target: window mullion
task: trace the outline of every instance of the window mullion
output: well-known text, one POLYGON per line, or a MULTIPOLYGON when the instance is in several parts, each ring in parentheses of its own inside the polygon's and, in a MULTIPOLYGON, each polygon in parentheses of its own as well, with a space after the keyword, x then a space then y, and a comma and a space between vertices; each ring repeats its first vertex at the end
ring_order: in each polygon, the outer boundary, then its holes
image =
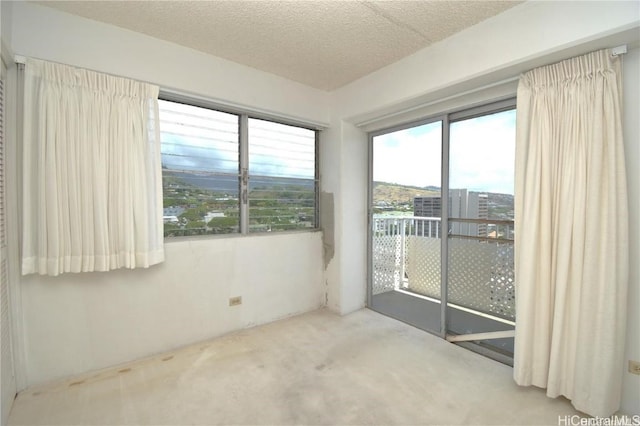
POLYGON ((448 236, 449 232, 449 174, 450 160, 449 156, 450 136, 450 118, 448 115, 443 117, 442 122, 442 148, 441 153, 442 157, 441 168, 441 238, 441 292, 440 317, 441 337, 446 338, 448 323, 448 290, 449 278, 448 280, 449 262, 449 240, 448 236))
POLYGON ((239 149, 240 161, 240 226, 240 231, 243 235, 248 233, 248 214, 249 210, 248 195, 248 183, 249 179, 248 170, 249 159, 248 146, 248 116, 243 113, 240 117, 239 141, 240 145, 239 149))

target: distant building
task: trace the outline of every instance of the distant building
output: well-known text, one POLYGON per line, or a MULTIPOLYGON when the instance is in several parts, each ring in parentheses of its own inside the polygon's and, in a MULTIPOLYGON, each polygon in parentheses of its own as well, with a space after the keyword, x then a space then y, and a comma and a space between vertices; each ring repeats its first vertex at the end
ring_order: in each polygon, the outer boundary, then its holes
MULTIPOLYGON (((449 191, 449 218, 476 219, 488 219, 488 194, 470 191, 466 189, 453 189, 449 191)), ((426 196, 424 197, 414 197, 414 216, 419 217, 428 217, 441 218, 442 212, 442 200, 440 196, 426 196)), ((450 227, 452 234, 475 236, 487 236, 487 224, 451 222, 450 227)), ((439 222, 437 230, 432 226, 430 231, 425 227, 429 225, 423 221, 417 223, 417 234, 432 237, 437 237, 441 235, 441 229, 439 222), (422 227, 425 226, 424 233, 422 227)))
MULTIPOLYGON (((453 189, 449 191, 450 195, 449 200, 449 210, 451 218, 488 219, 488 195, 485 193, 473 192, 466 189, 453 189)), ((475 236, 487 236, 487 224, 451 222, 450 227, 452 234, 475 236)))
POLYGON ((166 215, 164 216, 163 217, 163 222, 166 223, 175 224, 179 224, 179 220, 177 216, 173 215, 166 215))
POLYGON ((434 217, 439 218, 441 217, 442 207, 441 196, 424 196, 422 197, 414 197, 414 216, 425 217, 434 217))
MULTIPOLYGON (((440 219, 442 212, 442 201, 440 196, 423 196, 421 197, 414 197, 414 216, 421 217, 437 218, 440 219)), ((437 238, 441 236, 441 222, 433 223, 430 225, 429 221, 421 220, 416 223, 416 231, 417 235, 426 237, 437 238)))
POLYGON ((185 208, 181 206, 172 206, 168 207, 163 208, 163 214, 165 217, 168 216, 180 216, 185 210, 185 208))

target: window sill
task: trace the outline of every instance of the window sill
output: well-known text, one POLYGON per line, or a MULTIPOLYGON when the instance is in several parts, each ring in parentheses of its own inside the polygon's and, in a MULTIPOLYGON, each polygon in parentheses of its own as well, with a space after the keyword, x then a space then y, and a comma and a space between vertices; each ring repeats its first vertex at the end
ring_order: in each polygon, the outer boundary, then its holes
POLYGON ((313 228, 311 229, 289 230, 285 231, 269 232, 259 232, 243 234, 239 233, 221 234, 211 234, 195 236, 165 237, 163 242, 166 244, 194 241, 230 239, 252 237, 274 237, 284 235, 290 235, 310 233, 322 232, 322 228, 313 228))

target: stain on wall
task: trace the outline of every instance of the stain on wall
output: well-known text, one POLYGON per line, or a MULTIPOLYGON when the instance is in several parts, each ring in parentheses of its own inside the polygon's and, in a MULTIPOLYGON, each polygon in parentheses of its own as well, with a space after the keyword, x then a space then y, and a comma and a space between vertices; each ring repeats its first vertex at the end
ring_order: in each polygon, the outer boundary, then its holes
POLYGON ((334 237, 335 233, 334 228, 335 221, 334 220, 334 194, 331 192, 326 192, 322 191, 320 194, 320 222, 323 233, 322 242, 323 240, 323 256, 325 269, 333 258, 335 251, 335 242, 334 237))

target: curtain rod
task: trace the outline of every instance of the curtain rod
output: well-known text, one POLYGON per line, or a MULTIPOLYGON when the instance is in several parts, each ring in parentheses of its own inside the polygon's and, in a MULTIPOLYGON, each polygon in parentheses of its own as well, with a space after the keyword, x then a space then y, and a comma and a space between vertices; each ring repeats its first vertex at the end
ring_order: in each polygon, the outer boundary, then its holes
MULTIPOLYGON (((627 53, 627 45, 625 44, 612 48, 611 49, 611 55, 613 56, 617 56, 622 55, 627 53)), ((26 60, 25 56, 19 55, 15 55, 14 58, 14 62, 18 64, 25 64, 26 60)))
MULTIPOLYGON (((309 128, 316 130, 323 130, 329 127, 329 123, 301 118, 288 114, 273 112, 267 110, 217 99, 209 98, 172 89, 164 86, 158 85, 160 89, 160 97, 168 95, 168 100, 183 101, 202 101, 207 103, 209 108, 214 107, 214 108, 231 109, 233 114, 238 114, 247 113, 258 118, 269 120, 283 121, 287 124, 309 128)), ((42 60, 100 73, 110 75, 115 77, 133 79, 132 77, 123 77, 117 74, 107 73, 75 65, 70 65, 56 61, 42 60)), ((19 65, 25 65, 27 57, 15 54, 13 58, 14 62, 19 65)), ((156 83, 149 83, 144 80, 134 80, 150 84, 157 85, 156 83)))
POLYGON ((627 53, 627 46, 626 44, 611 49, 611 55, 615 57, 616 56, 623 55, 627 53))
MULTIPOLYGON (((616 56, 623 55, 627 53, 627 45, 625 44, 612 48, 611 49, 611 54, 612 56, 616 56)), ((21 55, 15 55, 14 58, 14 62, 18 64, 25 64, 26 60, 26 57, 21 55)))
MULTIPOLYGON (((418 105, 402 109, 402 110, 382 115, 382 116, 356 123, 356 126, 361 127, 365 127, 373 123, 400 115, 410 113, 416 110, 434 105, 438 103, 444 102, 461 97, 467 96, 485 90, 498 86, 504 85, 519 80, 520 75, 516 75, 508 78, 459 93, 442 98, 434 100, 418 105)), ((611 56, 616 57, 627 53, 627 45, 625 44, 610 49, 611 51, 611 56)))

